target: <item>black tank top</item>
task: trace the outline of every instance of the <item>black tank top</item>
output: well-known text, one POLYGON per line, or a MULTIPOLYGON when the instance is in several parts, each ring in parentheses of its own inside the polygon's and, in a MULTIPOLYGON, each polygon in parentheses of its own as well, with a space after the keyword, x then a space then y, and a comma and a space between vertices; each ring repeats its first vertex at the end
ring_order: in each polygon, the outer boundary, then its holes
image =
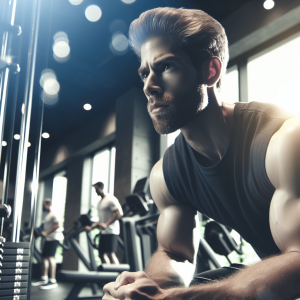
POLYGON ((269 224, 269 207, 275 188, 268 179, 265 168, 265 155, 271 137, 282 125, 285 120, 293 116, 274 104, 251 102, 249 103, 236 103, 234 110, 232 131, 228 147, 222 159, 215 165, 211 167, 204 167, 198 163, 193 150, 181 133, 176 139, 174 144, 168 148, 164 155, 163 162, 163 172, 167 187, 171 195, 179 202, 195 209, 222 224, 230 227, 237 231, 254 249, 261 258, 271 255, 281 253, 272 237, 269 224))

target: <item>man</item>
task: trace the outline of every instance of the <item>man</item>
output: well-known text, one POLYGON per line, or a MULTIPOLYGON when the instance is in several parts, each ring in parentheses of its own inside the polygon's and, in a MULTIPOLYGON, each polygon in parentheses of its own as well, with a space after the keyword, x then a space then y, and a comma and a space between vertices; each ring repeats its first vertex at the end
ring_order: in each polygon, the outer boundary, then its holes
POLYGON ((99 256, 102 263, 109 264, 119 264, 118 258, 115 253, 117 251, 118 241, 118 236, 120 233, 120 225, 118 220, 122 217, 123 213, 122 208, 117 198, 104 192, 104 185, 102 182, 98 182, 93 185, 96 192, 101 198, 98 203, 97 206, 99 221, 95 223, 91 226, 85 226, 86 232, 88 232, 97 227, 101 228, 101 233, 99 245, 99 256))
POLYGON ((51 199, 45 199, 43 202, 43 211, 48 213, 47 214, 44 220, 44 231, 41 232, 41 236, 45 238, 45 242, 43 246, 42 255, 43 262, 42 263, 42 274, 41 281, 36 282, 31 284, 34 286, 40 286, 40 289, 45 290, 52 289, 57 287, 56 274, 56 262, 54 258, 58 244, 63 238, 62 229, 61 229, 57 218, 53 212, 51 208, 52 207, 51 203, 51 199), (49 267, 50 265, 50 278, 48 278, 48 273, 49 267))
POLYGON ((131 46, 141 59, 140 75, 144 84, 144 91, 148 101, 148 110, 156 131, 161 134, 168 134, 180 128, 181 134, 152 170, 150 179, 151 193, 161 213, 157 228, 158 251, 153 255, 144 272, 122 273, 115 282, 107 284, 104 288, 105 295, 102 299, 215 299, 293 299, 300 294, 300 191, 298 180, 300 173, 300 116, 290 116, 274 105, 254 102, 231 105, 221 101, 219 91, 228 60, 228 49, 225 31, 218 22, 202 11, 170 8, 157 8, 144 13, 132 23, 129 32, 131 46), (203 285, 183 286, 183 275, 193 272, 193 264, 197 250, 197 240, 193 239, 195 224, 193 220, 197 210, 223 224, 231 227, 240 233, 253 247, 263 260, 255 265, 248 267, 221 281, 203 285))

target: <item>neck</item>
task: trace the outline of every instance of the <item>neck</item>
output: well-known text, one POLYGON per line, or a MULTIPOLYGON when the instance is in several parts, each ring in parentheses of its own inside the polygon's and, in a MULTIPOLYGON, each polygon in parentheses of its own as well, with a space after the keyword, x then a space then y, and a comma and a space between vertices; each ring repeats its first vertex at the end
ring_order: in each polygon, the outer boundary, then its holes
POLYGON ((215 87, 207 89, 209 101, 209 103, 205 109, 198 113, 198 116, 180 130, 189 144, 196 152, 196 156, 199 162, 205 166, 211 166, 217 163, 224 155, 229 143, 233 117, 233 113, 234 105, 221 102, 215 87))

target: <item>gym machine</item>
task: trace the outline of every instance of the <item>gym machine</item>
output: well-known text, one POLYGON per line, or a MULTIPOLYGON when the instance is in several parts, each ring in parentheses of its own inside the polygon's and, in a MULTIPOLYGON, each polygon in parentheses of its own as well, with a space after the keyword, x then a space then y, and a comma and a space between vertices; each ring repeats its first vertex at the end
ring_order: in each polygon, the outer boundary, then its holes
MULTIPOLYGON (((7 147, 3 178, 3 191, 0 206, 1 229, 0 230, 0 300, 21 300, 30 299, 30 284, 29 284, 31 273, 30 267, 32 262, 33 243, 27 242, 20 242, 20 236, 21 218, 23 205, 27 157, 27 145, 29 136, 32 102, 35 68, 41 0, 32 0, 32 6, 31 27, 27 60, 27 69, 25 70, 25 81, 24 108, 21 122, 17 169, 14 201, 13 210, 7 205, 12 146, 19 79, 20 66, 7 59, 11 50, 12 40, 22 33, 21 27, 14 24, 17 0, 5 0, 0 2, 0 34, 2 35, 0 61, 0 163, 2 156, 2 144, 4 132, 8 94, 9 81, 14 78, 14 94, 10 99, 12 106, 12 113, 9 136, 7 147), (3 236, 3 228, 4 218, 8 218, 13 212, 13 219, 12 236, 11 241, 7 242, 3 236)), ((41 102, 40 106, 35 153, 32 186, 33 186, 31 198, 31 241, 33 240, 33 225, 35 222, 35 216, 39 170, 40 152, 42 128, 43 116, 43 105, 41 102)), ((19 44, 17 59, 21 58, 20 57, 21 48, 19 44)))

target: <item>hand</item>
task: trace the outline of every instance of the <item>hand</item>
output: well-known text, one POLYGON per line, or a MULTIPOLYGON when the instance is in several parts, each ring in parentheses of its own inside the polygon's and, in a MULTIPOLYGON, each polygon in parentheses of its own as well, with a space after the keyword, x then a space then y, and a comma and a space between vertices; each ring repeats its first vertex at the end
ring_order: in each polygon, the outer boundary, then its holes
POLYGON ((101 230, 102 228, 103 230, 107 228, 109 226, 105 223, 100 223, 98 224, 101 230))
POLYGON ((41 234, 42 237, 45 237, 49 234, 45 231, 42 231, 41 234))
POLYGON ((145 272, 139 271, 141 272, 124 272, 117 277, 116 281, 106 284, 103 289, 104 295, 103 300, 124 299, 128 300, 132 299, 137 300, 166 300, 170 297, 167 297, 168 290, 164 290, 159 287, 145 272))
POLYGON ((85 230, 87 233, 93 229, 93 227, 91 226, 85 226, 85 230))

